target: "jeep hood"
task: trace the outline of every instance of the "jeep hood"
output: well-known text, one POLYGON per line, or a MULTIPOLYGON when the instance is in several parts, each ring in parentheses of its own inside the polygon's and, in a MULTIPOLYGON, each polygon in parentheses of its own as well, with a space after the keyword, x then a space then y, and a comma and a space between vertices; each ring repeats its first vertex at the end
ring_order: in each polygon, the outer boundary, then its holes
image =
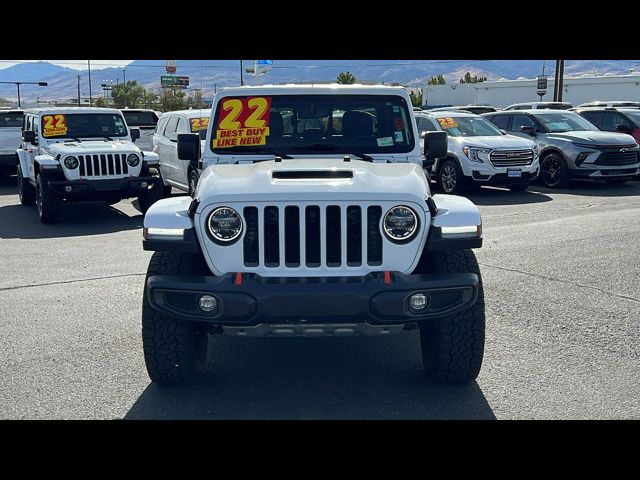
POLYGON ((454 142, 462 146, 467 146, 480 147, 490 149, 530 149, 535 146, 535 142, 531 140, 513 135, 504 135, 496 136, 483 136, 461 137, 448 137, 448 141, 452 143, 454 142))
POLYGON ((252 164, 217 164, 207 167, 203 172, 198 185, 196 196, 203 206, 207 204, 225 202, 292 201, 371 200, 410 201, 425 205, 425 199, 429 194, 429 188, 422 167, 412 163, 373 163, 359 160, 345 161, 337 159, 292 159, 278 162, 274 161, 264 161, 252 164))
POLYGON ((139 149, 131 141, 122 141, 116 140, 112 141, 96 140, 80 141, 82 142, 69 141, 62 143, 53 143, 42 149, 53 156, 59 154, 64 155, 79 155, 95 153, 129 153, 133 152, 138 153, 139 149))
POLYGON ((558 139, 580 143, 593 143, 599 145, 628 145, 637 143, 632 136, 626 134, 620 133, 600 131, 571 131, 573 132, 551 133, 546 134, 547 139, 558 139))

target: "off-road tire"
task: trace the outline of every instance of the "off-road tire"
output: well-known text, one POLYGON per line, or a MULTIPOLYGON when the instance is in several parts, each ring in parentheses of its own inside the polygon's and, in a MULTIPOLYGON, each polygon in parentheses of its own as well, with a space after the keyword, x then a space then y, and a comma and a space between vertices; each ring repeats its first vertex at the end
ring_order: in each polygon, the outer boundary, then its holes
POLYGON ((191 273, 195 270, 192 265, 192 256, 187 254, 176 254, 168 252, 155 252, 151 258, 148 268, 143 296, 142 317, 142 337, 145 362, 150 379, 156 383, 169 386, 178 385, 185 385, 194 383, 200 379, 205 370, 208 345, 208 336, 202 325, 196 322, 184 321, 168 315, 163 314, 153 309, 148 300, 146 286, 148 277, 152 275, 179 275, 191 273))
POLYGON ((542 158, 540 162, 540 174, 538 178, 542 184, 550 188, 567 188, 569 185, 569 178, 566 164, 561 156, 556 153, 549 153, 542 158), (547 172, 552 165, 554 171, 559 168, 557 172, 557 177, 551 177, 547 172))
POLYGON ((27 206, 31 206, 35 204, 36 200, 36 191, 35 189, 28 180, 24 179, 22 172, 21 166, 18 166, 17 171, 17 177, 18 191, 19 197, 21 204, 27 206))
POLYGON ((479 289, 477 301, 471 308, 459 313, 438 319, 421 322, 420 332, 422 356, 426 375, 429 380, 448 383, 468 383, 476 379, 480 371, 484 353, 485 329, 485 311, 483 287, 479 266, 472 250, 430 252, 422 263, 428 271, 435 273, 476 273, 479 278, 479 289))
POLYGON ((199 171, 193 169, 189 171, 189 195, 194 198, 195 192, 199 178, 199 171))
MULTIPOLYGON (((149 168, 149 175, 157 177, 157 181, 154 187, 143 194, 138 196, 138 204, 141 212, 145 214, 152 205, 159 200, 167 197, 166 192, 166 188, 163 184, 160 172, 157 168, 149 168)), ((169 189, 169 195, 170 193, 170 187, 169 189)))
POLYGON ((45 224, 50 224, 57 223, 60 218, 61 203, 59 198, 51 192, 42 173, 36 173, 36 200, 36 205, 40 221, 45 224))

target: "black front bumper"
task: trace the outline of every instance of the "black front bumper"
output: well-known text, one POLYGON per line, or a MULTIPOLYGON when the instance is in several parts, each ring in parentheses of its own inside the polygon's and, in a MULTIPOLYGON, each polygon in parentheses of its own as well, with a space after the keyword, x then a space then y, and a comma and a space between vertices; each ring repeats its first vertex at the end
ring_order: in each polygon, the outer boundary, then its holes
POLYGON ((18 158, 17 154, 14 153, 10 154, 0 154, 0 173, 16 173, 17 169, 18 158))
POLYGON ((593 169, 568 169, 568 175, 570 178, 583 179, 606 180, 611 179, 613 180, 618 179, 630 179, 640 174, 640 169, 636 166, 632 166, 628 168, 620 168, 614 169, 603 166, 599 170, 593 169), (593 173, 600 174, 596 176, 592 176, 593 173))
POLYGON ((160 178, 153 176, 129 177, 118 179, 90 180, 50 180, 47 182, 50 189, 54 194, 65 198, 77 200, 95 200, 117 198, 128 198, 140 196, 151 188, 155 187, 160 178))
POLYGON ((375 325, 386 325, 422 321, 451 314, 468 308, 475 303, 478 293, 478 276, 472 273, 408 275, 392 272, 390 284, 385 283, 384 272, 375 272, 362 277, 265 277, 255 274, 241 274, 241 284, 237 283, 237 274, 227 274, 221 277, 205 276, 149 276, 146 287, 148 299, 154 309, 176 317, 222 325, 242 325, 249 326, 265 323, 369 323, 375 325), (216 297, 218 308, 214 313, 203 313, 198 306, 198 300, 204 293, 216 297), (409 305, 409 297, 415 293, 424 293, 428 298, 427 308, 419 312, 412 311, 409 305))

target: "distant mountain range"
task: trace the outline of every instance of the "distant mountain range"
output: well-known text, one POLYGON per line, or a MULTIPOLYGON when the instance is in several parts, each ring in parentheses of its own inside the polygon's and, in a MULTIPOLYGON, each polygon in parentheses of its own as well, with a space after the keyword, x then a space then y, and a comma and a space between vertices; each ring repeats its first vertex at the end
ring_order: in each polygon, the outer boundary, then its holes
MULTIPOLYGON (((423 84, 428 77, 442 73, 449 83, 459 80, 467 71, 495 80, 502 78, 515 79, 520 77, 533 78, 542 73, 543 60, 467 60, 444 61, 404 60, 361 60, 357 61, 339 60, 274 60, 271 70, 257 79, 251 74, 243 73, 245 84, 300 82, 332 82, 340 72, 348 70, 363 82, 396 83, 410 86, 423 84)), ((87 70, 80 71, 44 62, 33 62, 20 64, 0 70, 0 81, 45 81, 49 86, 21 85, 21 96, 24 106, 35 101, 38 96, 42 101, 77 98, 78 75, 80 79, 81 96, 89 97, 87 70)), ((240 84, 240 72, 239 61, 225 60, 177 60, 177 75, 190 77, 190 88, 202 88, 205 97, 212 97, 216 88, 240 84)), ((640 70, 640 60, 595 61, 566 61, 565 76, 570 76, 591 73, 603 74, 607 73, 622 74, 640 70)), ((160 75, 165 75, 165 60, 137 60, 127 66, 124 74, 127 80, 136 80, 147 88, 160 91, 160 75)), ((97 97, 103 94, 101 83, 105 82, 123 82, 123 68, 107 68, 92 71, 92 96, 97 97)), ((15 85, 0 84, 0 97, 15 101, 17 97, 15 85)), ((546 60, 546 74, 552 76, 554 72, 554 60, 546 60)), ((253 67, 253 61, 244 61, 244 68, 253 67)))

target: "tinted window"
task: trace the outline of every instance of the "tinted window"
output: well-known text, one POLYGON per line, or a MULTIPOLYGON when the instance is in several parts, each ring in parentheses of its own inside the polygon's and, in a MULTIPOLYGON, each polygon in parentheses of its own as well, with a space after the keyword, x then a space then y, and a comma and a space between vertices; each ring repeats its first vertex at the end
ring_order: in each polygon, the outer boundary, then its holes
POLYGON ((169 137, 172 132, 173 134, 176 130, 179 118, 174 116, 170 118, 167 124, 167 126, 164 132, 164 137, 169 137))
POLYGON ((466 110, 472 113, 477 114, 481 114, 486 113, 495 112, 495 109, 490 107, 467 107, 466 110))
POLYGON ((603 112, 601 111, 586 111, 588 112, 583 112, 579 114, 595 125, 599 127, 601 127, 602 117, 603 112))
POLYGON ((552 111, 555 113, 547 113, 535 114, 536 118, 544 130, 548 133, 556 133, 572 131, 595 131, 599 129, 588 121, 579 115, 573 112, 568 112, 552 111))
POLYGON ((443 117, 437 118, 437 120, 443 130, 447 132, 448 135, 456 137, 490 136, 502 136, 502 133, 491 123, 481 117, 475 117, 471 116, 467 117, 453 117, 443 117))
POLYGON ((22 127, 23 121, 23 112, 7 112, 5 113, 0 113, 0 128, 18 127, 22 127))
POLYGON ((509 115, 496 115, 491 118, 491 122, 498 128, 507 131, 509 130, 510 118, 512 117, 509 115))
POLYGON ((616 125, 621 124, 631 128, 629 123, 624 116, 616 112, 604 111, 602 121, 600 126, 602 130, 615 132, 616 130, 617 132, 616 125))
POLYGON ((158 123, 158 118, 154 112, 148 112, 128 111, 124 110, 123 114, 127 123, 130 127, 149 126, 154 126, 158 123))
POLYGON ((101 113, 77 113, 67 114, 55 113, 42 114, 41 121, 42 136, 46 138, 88 138, 125 137, 128 133, 124 119, 121 114, 101 113))
POLYGON ((511 127, 511 131, 518 132, 522 132, 521 127, 523 126, 534 127, 535 125, 533 121, 529 116, 522 114, 518 114, 513 116, 512 126, 511 127))
POLYGON ((424 117, 417 117, 417 121, 418 133, 422 133, 426 131, 435 131, 439 130, 435 124, 429 119, 424 117))

